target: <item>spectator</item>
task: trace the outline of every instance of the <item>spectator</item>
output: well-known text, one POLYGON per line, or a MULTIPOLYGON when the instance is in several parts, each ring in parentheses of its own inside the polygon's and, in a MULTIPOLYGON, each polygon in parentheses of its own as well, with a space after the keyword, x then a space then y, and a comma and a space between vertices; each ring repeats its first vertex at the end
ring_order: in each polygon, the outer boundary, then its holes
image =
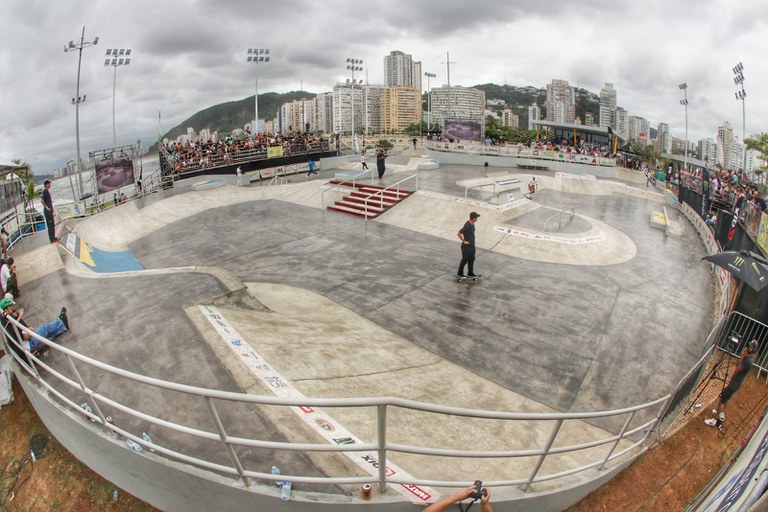
POLYGON ((35 353, 41 349, 46 347, 43 343, 30 335, 30 330, 34 330, 35 334, 48 340, 52 340, 68 331, 69 327, 66 307, 62 307, 59 316, 50 322, 42 324, 35 329, 30 327, 21 331, 24 348, 30 352, 35 353))
MULTIPOLYGON (((447 509, 451 504, 458 503, 468 498, 476 490, 474 485, 467 489, 461 490, 446 498, 425 508, 422 512, 441 512, 447 509)), ((480 500, 482 512, 492 512, 492 509, 490 505, 490 492, 484 487, 485 495, 480 500)))
POLYGON ((17 283, 16 268, 15 262, 13 257, 10 257, 0 268, 0 284, 2 287, 3 294, 10 293, 15 297, 19 297, 20 294, 17 283))

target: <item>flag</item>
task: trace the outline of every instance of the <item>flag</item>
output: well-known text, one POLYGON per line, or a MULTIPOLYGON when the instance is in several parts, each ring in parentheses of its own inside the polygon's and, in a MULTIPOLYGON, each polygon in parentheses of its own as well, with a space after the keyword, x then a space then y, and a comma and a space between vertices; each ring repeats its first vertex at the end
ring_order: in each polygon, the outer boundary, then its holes
POLYGON ((158 126, 157 137, 158 145, 160 145, 162 140, 161 120, 161 111, 159 111, 158 114, 158 126))

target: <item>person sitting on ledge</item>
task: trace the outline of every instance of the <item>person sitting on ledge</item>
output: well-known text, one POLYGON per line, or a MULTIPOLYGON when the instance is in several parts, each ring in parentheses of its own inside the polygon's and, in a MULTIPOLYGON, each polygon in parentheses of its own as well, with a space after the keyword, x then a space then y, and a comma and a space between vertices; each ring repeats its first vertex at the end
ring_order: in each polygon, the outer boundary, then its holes
POLYGON ((42 324, 35 329, 30 326, 28 329, 25 329, 21 332, 23 341, 24 348, 33 354, 47 346, 29 334, 30 329, 34 331, 37 335, 49 340, 53 340, 68 331, 69 327, 66 307, 62 307, 59 316, 50 322, 42 324))

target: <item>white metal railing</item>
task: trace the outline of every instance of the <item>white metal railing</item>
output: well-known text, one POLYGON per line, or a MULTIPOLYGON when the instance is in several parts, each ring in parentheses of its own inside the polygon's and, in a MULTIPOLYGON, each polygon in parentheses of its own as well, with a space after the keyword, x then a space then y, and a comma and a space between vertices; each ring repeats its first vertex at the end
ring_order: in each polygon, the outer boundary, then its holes
MULTIPOLYGON (((528 492, 537 483, 555 481, 596 468, 601 469, 613 461, 630 459, 642 453, 644 444, 654 429, 671 395, 636 406, 606 411, 574 413, 530 413, 491 411, 439 405, 395 397, 343 398, 291 398, 230 392, 175 383, 131 372, 84 355, 31 333, 33 337, 54 351, 43 360, 23 349, 19 334, 23 326, 9 317, 4 338, 5 351, 12 356, 26 373, 60 403, 104 429, 107 434, 131 441, 160 455, 219 474, 237 478, 247 488, 251 480, 286 481, 314 484, 358 484, 371 482, 371 476, 330 476, 274 474, 254 470, 248 465, 247 454, 239 455, 235 448, 244 447, 272 450, 349 453, 370 451, 378 454, 379 460, 386 460, 390 452, 422 455, 440 458, 486 458, 526 459, 533 461, 533 469, 510 469, 510 479, 484 482, 489 486, 522 486, 528 492), (243 406, 322 407, 367 408, 375 410, 376 424, 375 442, 348 444, 324 444, 260 439, 230 435, 237 425, 227 424, 221 410, 224 405, 233 402, 243 406), (393 442, 387 435, 391 428, 388 412, 394 408, 437 414, 443 423, 445 416, 486 419, 503 422, 520 422, 522 429, 543 428, 546 423, 554 422, 547 440, 542 446, 513 450, 480 450, 461 447, 438 448, 393 442), (95 387, 103 384, 103 375, 97 372, 104 372, 117 381, 124 380, 134 388, 140 383, 157 391, 202 401, 213 427, 208 430, 147 414, 133 405, 96 391, 95 387), (561 445, 557 442, 563 426, 568 421, 584 422, 611 418, 622 425, 614 435, 602 429, 593 438, 577 444, 561 445), (170 438, 149 440, 127 427, 118 426, 108 420, 105 411, 121 412, 129 417, 120 424, 148 424, 168 430, 170 438), (190 436, 198 441, 188 446, 200 447, 207 457, 174 448, 173 434, 190 436), (560 460, 570 465, 556 472, 540 474, 546 460, 564 454, 570 455, 560 460), (576 453, 602 446, 606 447, 606 454, 589 453, 587 463, 577 462, 576 453), (84 399, 93 410, 85 410, 77 403, 84 399), (216 443, 220 450, 212 450, 202 443, 216 443), (642 412, 647 419, 635 423, 642 412)), ((407 484, 431 486, 464 487, 465 481, 435 480, 386 475, 386 464, 379 464, 377 481, 382 490, 389 484, 407 484)), ((397 425, 400 431, 411 431, 406 419, 397 425)), ((166 410, 164 416, 172 416, 174 412, 166 410)))
POLYGON ((378 198, 378 208, 383 210, 384 204, 384 197, 386 192, 394 192, 398 200, 402 199, 400 196, 401 184, 412 179, 415 180, 415 190, 418 190, 418 174, 414 174, 402 179, 397 182, 382 189, 364 199, 365 220, 368 221, 369 217, 368 213, 369 205, 377 203, 375 198, 378 198))

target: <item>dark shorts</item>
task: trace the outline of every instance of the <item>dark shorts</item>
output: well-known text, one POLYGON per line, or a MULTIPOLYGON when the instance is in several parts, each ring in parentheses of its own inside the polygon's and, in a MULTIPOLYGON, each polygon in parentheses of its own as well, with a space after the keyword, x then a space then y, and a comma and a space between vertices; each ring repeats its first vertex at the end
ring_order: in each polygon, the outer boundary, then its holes
POLYGON ((724 404, 726 404, 732 397, 738 389, 733 389, 729 387, 725 387, 727 388, 724 388, 720 396, 720 401, 724 404))

